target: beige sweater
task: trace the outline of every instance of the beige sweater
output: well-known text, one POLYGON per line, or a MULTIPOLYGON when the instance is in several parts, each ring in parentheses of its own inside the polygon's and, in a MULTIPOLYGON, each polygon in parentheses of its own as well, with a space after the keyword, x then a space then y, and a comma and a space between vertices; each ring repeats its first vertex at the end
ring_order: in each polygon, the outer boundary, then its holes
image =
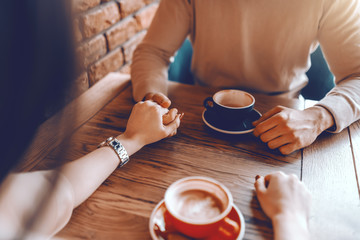
POLYGON ((133 94, 136 101, 141 100, 147 92, 167 92, 167 74, 169 59, 181 45, 185 38, 189 35, 193 45, 192 71, 198 85, 241 88, 252 92, 295 97, 307 83, 306 71, 310 68, 310 54, 320 44, 332 72, 335 76, 337 86, 318 104, 330 110, 335 120, 336 126, 335 132, 339 132, 360 117, 360 5, 359 0, 196 0, 162 0, 147 35, 134 53, 132 68, 133 94))

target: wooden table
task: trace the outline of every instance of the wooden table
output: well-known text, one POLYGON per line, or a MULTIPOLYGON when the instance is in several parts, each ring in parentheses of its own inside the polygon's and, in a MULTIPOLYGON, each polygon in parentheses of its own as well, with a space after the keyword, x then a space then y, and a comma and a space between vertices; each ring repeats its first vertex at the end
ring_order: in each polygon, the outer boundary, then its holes
MULTIPOLYGON (((253 184, 255 175, 264 175, 276 171, 282 171, 298 175, 311 191, 313 196, 312 215, 310 223, 313 239, 360 239, 360 211, 359 188, 360 154, 360 122, 355 123, 339 134, 323 133, 313 145, 288 156, 282 156, 279 152, 271 150, 251 134, 232 136, 217 133, 206 127, 201 118, 203 100, 214 93, 216 89, 172 83, 169 87, 169 95, 174 107, 185 113, 176 136, 145 147, 130 158, 130 162, 122 168, 115 171, 90 198, 74 211, 71 221, 57 236, 69 239, 150 239, 148 228, 149 217, 156 204, 163 198, 166 188, 177 179, 195 175, 207 176, 218 180, 228 187, 233 195, 235 204, 245 216, 246 226, 245 239, 273 239, 273 233, 270 220, 263 213, 255 196, 253 184)), ((60 141, 71 135, 70 143, 64 157, 66 161, 73 160, 95 149, 97 145, 107 137, 123 132, 131 109, 134 103, 131 94, 131 86, 126 77, 118 82, 99 83, 64 110, 66 116, 71 118, 76 111, 81 115, 60 137, 52 137, 45 133, 58 122, 60 114, 44 123, 32 151, 28 155, 29 163, 22 168, 26 170, 47 168, 58 164, 57 154, 64 148, 60 141)), ((255 108, 263 113, 278 104, 302 110, 304 101, 254 95, 256 99, 255 108)))

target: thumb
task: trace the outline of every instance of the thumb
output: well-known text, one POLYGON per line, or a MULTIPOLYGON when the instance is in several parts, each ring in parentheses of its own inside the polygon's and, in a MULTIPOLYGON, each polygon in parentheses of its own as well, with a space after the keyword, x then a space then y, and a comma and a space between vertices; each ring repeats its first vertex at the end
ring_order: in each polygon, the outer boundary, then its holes
POLYGON ((255 188, 257 195, 262 194, 264 194, 265 193, 267 189, 265 184, 265 180, 263 176, 260 176, 256 181, 254 184, 255 186, 255 188))
POLYGON ((170 123, 164 126, 165 130, 165 131, 167 135, 168 136, 176 130, 180 125, 180 115, 182 114, 177 114, 175 119, 170 123))

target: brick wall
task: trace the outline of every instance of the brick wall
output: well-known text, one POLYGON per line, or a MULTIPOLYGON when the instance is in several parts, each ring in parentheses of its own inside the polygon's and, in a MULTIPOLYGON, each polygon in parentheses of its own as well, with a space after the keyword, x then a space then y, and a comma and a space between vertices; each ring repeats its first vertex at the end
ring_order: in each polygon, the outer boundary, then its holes
POLYGON ((75 28, 75 36, 77 43, 77 47, 76 51, 82 71, 80 75, 76 80, 76 89, 73 95, 79 95, 98 81, 109 72, 118 71, 125 73, 130 73, 130 64, 132 59, 132 55, 137 45, 144 37, 159 4, 159 0, 72 0, 75 12, 75 18, 74 22, 75 28))

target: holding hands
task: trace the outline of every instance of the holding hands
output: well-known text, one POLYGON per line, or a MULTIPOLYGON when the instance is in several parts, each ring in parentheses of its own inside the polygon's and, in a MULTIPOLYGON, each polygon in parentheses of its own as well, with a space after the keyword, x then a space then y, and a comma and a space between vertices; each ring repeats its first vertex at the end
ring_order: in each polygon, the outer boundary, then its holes
POLYGON ((169 108, 171 104, 171 102, 168 97, 161 93, 157 93, 151 92, 145 95, 144 100, 151 100, 163 107, 165 108, 169 108))
POLYGON ((152 101, 138 102, 133 108, 128 121, 123 137, 131 139, 137 143, 140 148, 148 144, 156 142, 166 137, 175 135, 180 124, 180 120, 181 114, 178 114, 178 110, 174 108, 169 111, 167 108, 162 107, 158 104, 152 101))

